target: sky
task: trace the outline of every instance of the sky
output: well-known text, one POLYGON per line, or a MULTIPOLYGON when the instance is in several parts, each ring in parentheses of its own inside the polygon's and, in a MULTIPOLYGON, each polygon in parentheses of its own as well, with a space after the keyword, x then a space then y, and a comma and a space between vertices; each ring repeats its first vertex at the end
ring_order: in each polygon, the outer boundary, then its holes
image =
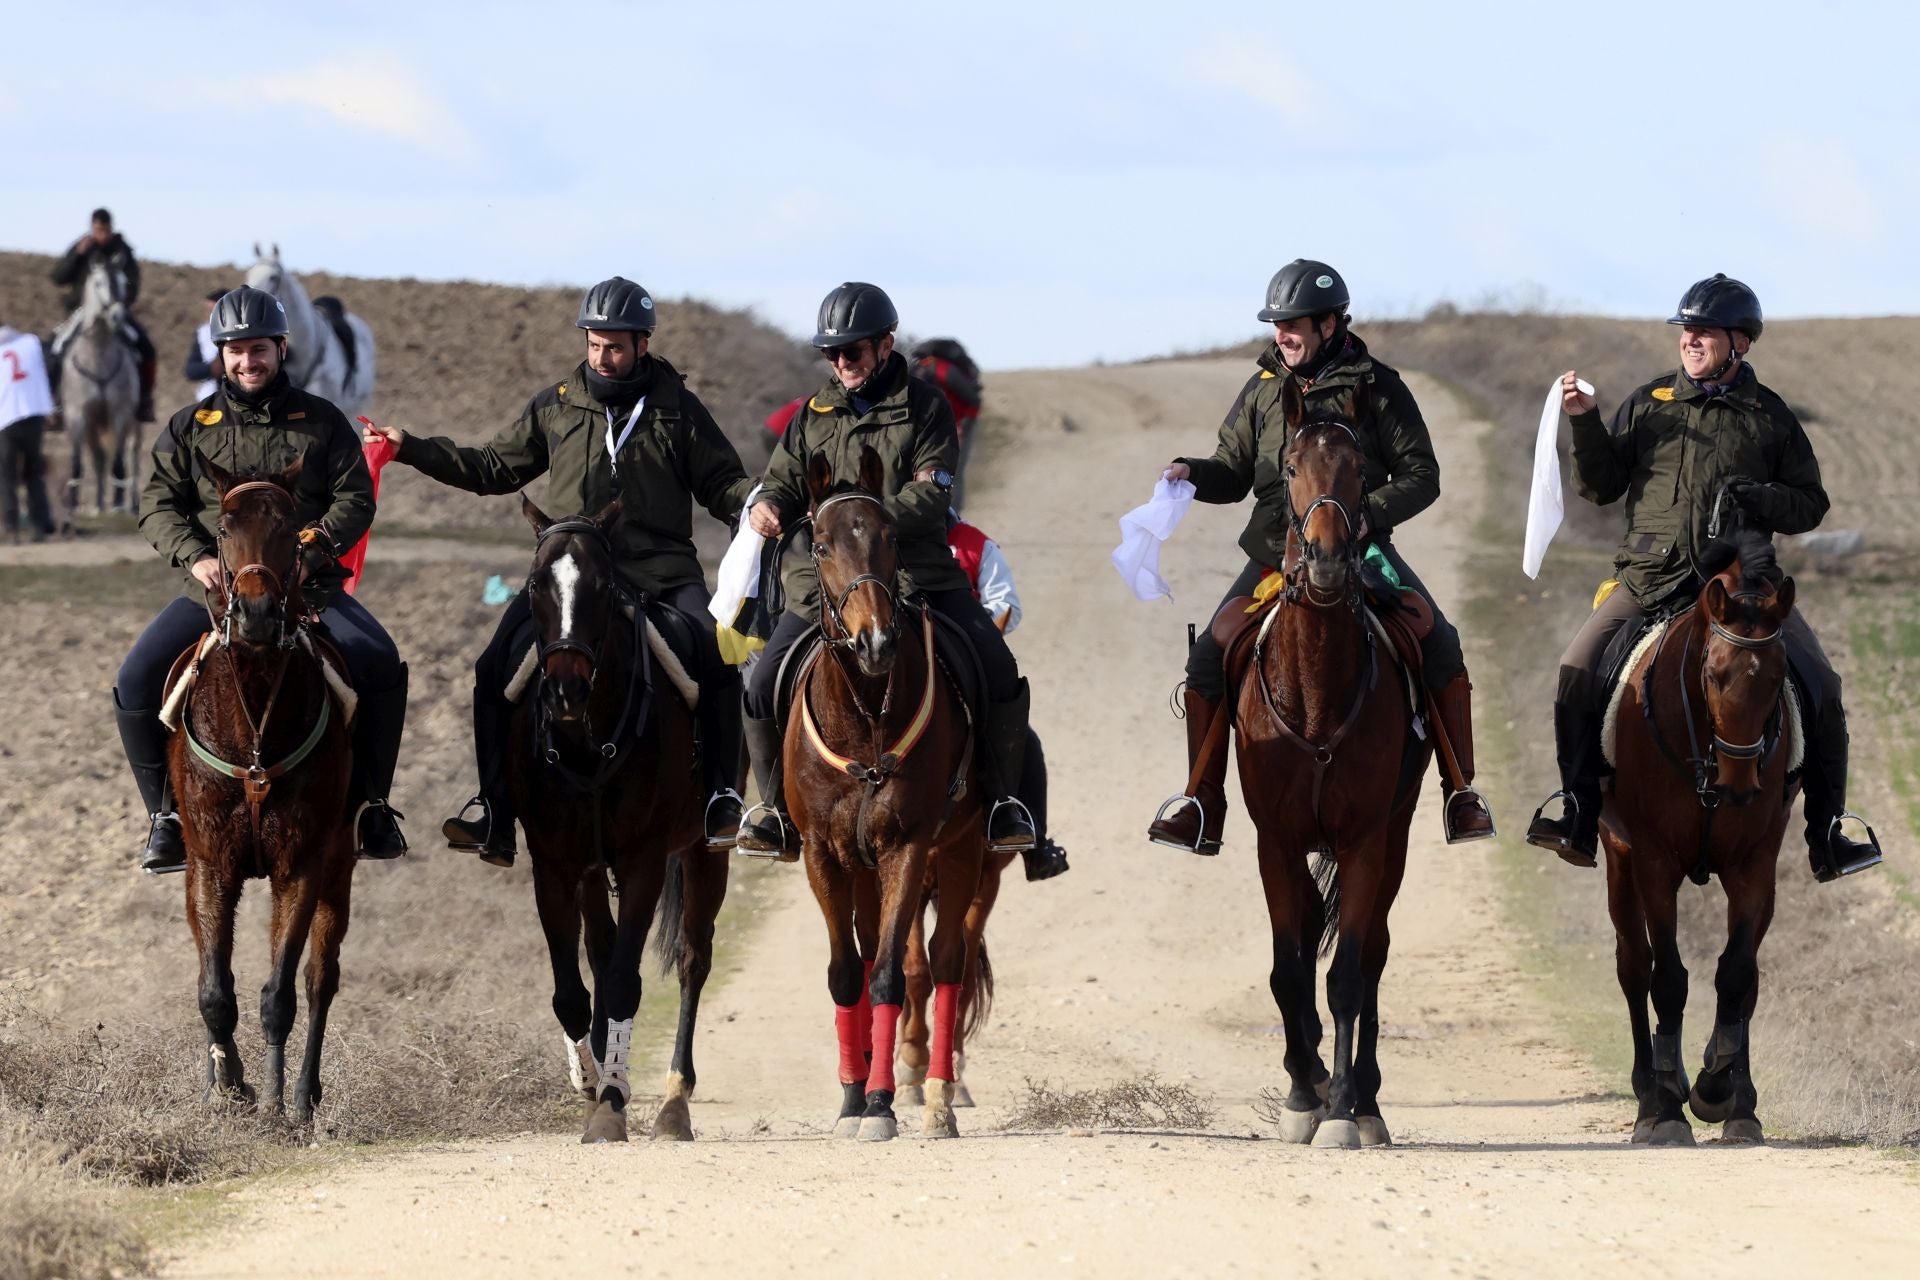
POLYGON ((253 241, 278 242, 291 270, 579 286, 622 273, 655 292, 750 308, 789 332, 809 336, 820 297, 843 279, 871 279, 891 292, 909 333, 957 335, 991 369, 1119 360, 1250 339, 1269 275, 1295 256, 1331 261, 1350 283, 1357 318, 1416 315, 1440 300, 1665 318, 1690 281, 1723 270, 1754 286, 1769 316, 1920 313, 1920 77, 1911 66, 1920 6, 1876 4, 1318 4, 954 3, 927 5, 751 3, 315 3, 49 5, 0 0, 13 58, 0 86, 0 248, 59 252, 103 203, 142 257, 207 264, 250 262, 253 241))

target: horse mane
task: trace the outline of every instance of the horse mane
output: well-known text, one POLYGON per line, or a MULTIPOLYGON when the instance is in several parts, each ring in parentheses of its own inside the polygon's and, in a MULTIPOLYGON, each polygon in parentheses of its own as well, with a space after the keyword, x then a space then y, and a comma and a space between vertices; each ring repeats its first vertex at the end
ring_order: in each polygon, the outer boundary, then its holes
POLYGON ((1756 530, 1741 528, 1710 542, 1703 550, 1697 562, 1703 578, 1710 579, 1724 571, 1737 560, 1741 567, 1740 588, 1771 591, 1779 587, 1785 575, 1778 565, 1775 547, 1770 537, 1756 530))

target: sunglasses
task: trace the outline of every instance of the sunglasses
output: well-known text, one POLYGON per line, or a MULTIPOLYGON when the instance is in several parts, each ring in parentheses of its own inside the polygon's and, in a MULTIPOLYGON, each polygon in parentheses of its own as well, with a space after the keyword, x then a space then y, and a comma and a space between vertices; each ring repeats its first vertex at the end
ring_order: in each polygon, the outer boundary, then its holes
POLYGON ((822 356, 831 364, 837 364, 858 359, 870 344, 869 339, 844 346, 822 349, 822 356))

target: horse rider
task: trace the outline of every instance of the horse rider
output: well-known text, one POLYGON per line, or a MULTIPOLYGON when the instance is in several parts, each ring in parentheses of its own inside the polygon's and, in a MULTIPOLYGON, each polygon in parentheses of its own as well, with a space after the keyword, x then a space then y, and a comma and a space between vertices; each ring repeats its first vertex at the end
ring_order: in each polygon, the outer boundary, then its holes
POLYGON ((211 320, 213 309, 226 292, 221 289, 213 289, 205 295, 208 306, 208 319, 196 328, 192 346, 189 350, 183 365, 183 378, 196 384, 196 396, 203 398, 217 390, 219 354, 212 338, 211 320))
MULTIPOLYGON (((1275 336, 1220 427, 1216 451, 1210 458, 1176 458, 1162 473, 1168 479, 1192 481, 1198 501, 1235 504, 1253 490, 1256 505, 1238 544, 1250 559, 1221 601, 1249 595, 1262 577, 1282 569, 1289 530, 1289 495, 1281 461, 1288 440, 1279 405, 1289 380, 1301 390, 1310 417, 1340 409, 1355 391, 1367 396, 1371 410, 1355 428, 1363 463, 1363 498, 1355 535, 1380 551, 1404 589, 1418 593, 1432 610, 1433 626, 1421 642, 1423 673, 1431 707, 1449 736, 1461 777, 1456 791, 1443 768, 1445 836, 1449 844, 1491 837, 1495 826, 1487 804, 1474 788, 1470 684, 1457 632, 1391 540, 1395 529, 1428 508, 1440 494, 1439 469, 1421 412, 1398 372, 1373 358, 1362 338, 1350 331, 1349 290, 1336 270, 1322 262, 1297 258, 1272 276, 1258 320, 1273 324, 1275 336)), ((1208 855, 1219 852, 1226 806, 1223 787, 1228 752, 1215 749, 1193 790, 1193 803, 1175 807, 1148 828, 1152 841, 1208 855)), ((1204 627, 1189 650, 1184 699, 1190 772, 1226 695, 1222 650, 1204 627)))
POLYGON ((120 279, 123 291, 120 299, 128 308, 123 336, 138 358, 139 396, 136 415, 141 422, 154 422, 153 397, 157 364, 156 351, 146 330, 131 314, 141 288, 140 266, 129 244, 114 230, 111 212, 103 207, 92 211, 90 230, 74 242, 50 272, 53 283, 66 287, 65 302, 71 314, 55 332, 50 342, 49 371, 57 394, 62 356, 78 329, 85 282, 94 264, 103 264, 120 279))
MULTIPOLYGON (((1023 611, 1010 565, 999 545, 976 526, 961 519, 957 511, 950 509, 947 516, 947 542, 953 556, 966 574, 973 593, 1002 635, 1011 634, 1022 620, 1023 611)), ((1031 882, 1051 878, 1070 870, 1066 853, 1048 834, 1047 774, 1044 753, 1037 733, 1030 728, 1026 740, 1022 774, 1018 794, 1032 815, 1036 833, 1036 846, 1023 854, 1026 878, 1031 882)))
MULTIPOLYGON (((902 597, 917 597, 967 634, 984 672, 987 701, 984 738, 995 776, 987 839, 994 848, 1025 852, 1037 844, 1031 815, 1015 794, 1024 764, 1030 691, 1004 638, 975 596, 946 542, 946 519, 958 450, 952 413, 942 392, 912 374, 905 357, 894 349, 898 312, 885 292, 870 283, 845 282, 822 301, 812 345, 822 352, 833 373, 782 435, 748 518, 756 532, 772 539, 793 528, 798 541, 810 504, 805 474, 814 455, 827 457, 837 482, 856 483, 863 446, 879 453, 886 475, 884 505, 895 523, 902 597)), ((777 676, 786 652, 817 623, 820 611, 818 574, 807 546, 786 555, 783 570, 787 607, 753 670, 746 693, 747 745, 763 801, 741 828, 739 846, 746 851, 792 859, 799 855, 799 838, 786 815, 781 774, 782 737, 774 720, 777 676)))
POLYGON ((212 626, 204 598, 225 589, 215 530, 221 506, 221 492, 196 461, 196 455, 231 473, 266 476, 303 462, 294 497, 306 602, 343 658, 358 696, 352 742, 356 848, 362 859, 401 857, 408 847, 387 799, 399 751, 407 700, 407 671, 391 639, 364 604, 340 589, 347 575, 337 557, 367 533, 375 514, 371 480, 357 434, 334 404, 291 386, 284 370, 287 324, 284 308, 273 295, 244 286, 225 294, 209 321, 220 352, 220 390, 173 415, 153 446, 153 472, 142 494, 139 528, 163 558, 189 575, 187 591, 167 605, 139 637, 120 668, 113 694, 120 735, 151 824, 140 867, 152 875, 181 870, 186 862, 178 818, 171 808, 167 771, 168 730, 158 719, 166 676, 173 661, 212 626))
MULTIPOLYGON (((692 539, 692 504, 695 500, 723 525, 735 523, 752 485, 733 446, 674 366, 648 350, 659 315, 643 287, 616 275, 591 287, 582 298, 575 324, 585 336, 585 358, 566 378, 535 393, 517 420, 481 447, 463 447, 444 437, 417 437, 394 427, 368 426, 366 438, 384 437, 398 447, 396 459, 445 484, 483 494, 507 494, 548 473, 548 510, 557 516, 592 514, 621 498, 621 513, 608 538, 621 578, 638 592, 701 620, 700 634, 711 638, 710 597, 692 539)), ((477 852, 488 863, 510 867, 516 857, 513 809, 503 778, 505 729, 512 708, 505 694, 517 653, 516 637, 532 626, 532 606, 524 591, 514 597, 475 666, 474 733, 480 792, 442 826, 451 848, 477 852)), ((706 660, 697 714, 707 789, 705 840, 710 848, 730 849, 738 830, 742 803, 735 788, 740 754, 740 674, 711 653, 706 660)))
MULTIPOLYGON (((1603 716, 1596 673, 1612 638, 1630 621, 1692 601, 1703 585, 1694 565, 1726 500, 1749 526, 1791 535, 1817 527, 1830 505, 1810 441, 1786 401, 1760 382, 1746 356, 1764 329, 1759 299, 1747 285, 1718 273, 1689 287, 1668 324, 1680 327, 1680 367, 1635 389, 1604 422, 1594 397, 1579 390, 1574 372, 1562 376, 1563 406, 1571 421, 1575 482, 1580 495, 1599 506, 1625 499, 1626 532, 1614 561, 1617 586, 1598 604, 1561 657, 1553 717, 1561 782, 1559 815, 1535 817, 1526 839, 1576 865, 1596 866, 1602 760, 1600 736, 1603 716)), ((1783 637, 1792 670, 1812 704, 1806 734, 1804 815, 1811 867, 1821 883, 1866 869, 1881 861, 1877 841, 1857 842, 1843 832, 1849 743, 1839 678, 1797 607, 1784 624, 1783 637)))

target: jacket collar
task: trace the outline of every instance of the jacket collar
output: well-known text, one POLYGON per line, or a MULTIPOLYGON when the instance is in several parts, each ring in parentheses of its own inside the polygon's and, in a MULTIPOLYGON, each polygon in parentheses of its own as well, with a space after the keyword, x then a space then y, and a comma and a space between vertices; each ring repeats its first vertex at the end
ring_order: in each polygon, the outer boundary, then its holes
POLYGON ((284 367, 257 395, 247 396, 228 380, 221 379, 221 393, 237 422, 255 425, 271 422, 289 398, 293 390, 284 367))
MULTIPOLYGON (((869 411, 904 399, 911 375, 904 356, 896 350, 889 358, 888 362, 875 372, 866 384, 862 384, 863 393, 872 386, 872 394, 862 396, 870 405, 869 411)), ((845 409, 851 412, 854 408, 851 395, 841 383, 836 373, 813 401, 818 406, 833 409, 845 409)))
POLYGON ((1683 402, 1702 401, 1721 399, 1737 402, 1748 407, 1759 407, 1759 380, 1750 363, 1743 359, 1736 372, 1733 384, 1724 390, 1715 393, 1688 377, 1683 370, 1674 370, 1670 382, 1674 400, 1683 402))
MULTIPOLYGON (((1339 356, 1322 368, 1311 384, 1312 388, 1352 385, 1361 381, 1372 368, 1372 361, 1365 342, 1350 330, 1346 336, 1346 346, 1339 356)), ((1257 362, 1261 368, 1277 377, 1295 376, 1282 360, 1276 344, 1270 342, 1259 355, 1257 362)))
MULTIPOLYGON (((667 361, 650 353, 647 358, 652 365, 652 376, 645 393, 649 410, 677 408, 683 379, 667 361)), ((588 367, 583 359, 567 380, 561 384, 561 396, 566 402, 598 415, 606 413, 609 408, 593 394, 588 378, 588 367)))

